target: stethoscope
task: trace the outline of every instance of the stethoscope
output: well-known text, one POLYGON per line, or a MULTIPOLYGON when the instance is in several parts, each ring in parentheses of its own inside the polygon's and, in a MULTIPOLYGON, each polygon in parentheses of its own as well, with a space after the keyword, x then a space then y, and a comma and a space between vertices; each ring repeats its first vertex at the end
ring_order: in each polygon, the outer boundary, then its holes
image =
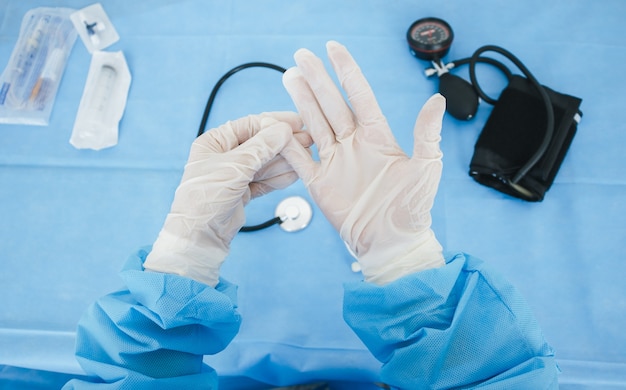
MULTIPOLYGON (((430 61, 432 67, 425 69, 425 76, 430 77, 437 75, 439 80, 439 92, 447 99, 446 109, 449 114, 458 119, 469 120, 476 115, 480 98, 493 106, 498 101, 485 94, 478 84, 475 71, 476 63, 480 62, 494 66, 504 73, 508 80, 513 74, 504 64, 491 58, 481 56, 484 52, 493 51, 502 55, 514 63, 537 89, 545 105, 547 116, 545 136, 539 148, 526 164, 519 169, 512 181, 516 183, 539 161, 549 146, 554 130, 554 115, 550 99, 543 87, 520 61, 513 54, 502 48, 490 45, 481 47, 470 57, 446 63, 442 60, 450 49, 454 36, 451 26, 444 20, 432 16, 415 21, 408 29, 406 36, 412 54, 420 60, 430 61), (458 76, 451 74, 449 70, 468 63, 471 83, 458 76)), ((278 224, 286 232, 296 232, 307 227, 312 217, 311 205, 303 197, 288 197, 279 203, 275 210, 275 217, 258 225, 245 226, 239 231, 244 232, 257 231, 278 224)), ((280 66, 263 62, 251 62, 234 67, 220 78, 213 88, 206 105, 198 132, 198 137, 204 132, 211 109, 219 89, 229 77, 242 70, 255 67, 264 67, 284 73, 286 69, 280 66)))
MULTIPOLYGON (((312 208, 309 202, 304 198, 300 196, 292 196, 284 199, 276 206, 273 218, 256 225, 246 225, 241 228, 239 232, 253 232, 268 228, 275 225, 279 225, 282 230, 286 232, 296 232, 302 230, 308 226, 312 218, 312 208)), ((284 73, 286 69, 274 64, 262 62, 253 62, 240 65, 231 69, 220 78, 213 88, 211 92, 204 110, 197 136, 202 135, 205 130, 210 112, 219 90, 226 80, 238 72, 249 68, 258 67, 269 68, 284 73)))
POLYGON ((310 204, 305 198, 298 196, 292 196, 284 199, 275 207, 275 217, 258 225, 249 225, 241 227, 240 232, 252 232, 264 229, 274 225, 278 224, 283 231, 288 232, 296 232, 302 230, 308 226, 312 218, 312 208, 310 204))

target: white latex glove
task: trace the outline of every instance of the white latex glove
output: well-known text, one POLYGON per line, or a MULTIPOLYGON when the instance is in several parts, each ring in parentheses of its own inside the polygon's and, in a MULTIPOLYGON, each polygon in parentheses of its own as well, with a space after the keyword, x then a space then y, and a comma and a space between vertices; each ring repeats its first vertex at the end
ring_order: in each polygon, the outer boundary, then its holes
POLYGON ((366 280, 381 285, 413 272, 443 266, 442 248, 431 229, 431 210, 439 183, 442 167, 439 144, 442 121, 445 109, 445 99, 439 93, 430 98, 421 110, 414 128, 414 148, 412 158, 407 157, 397 143, 366 79, 346 48, 338 43, 330 41, 327 45, 328 56, 353 109, 351 109, 325 69, 322 61, 305 48, 297 51, 294 56, 297 66, 284 73, 283 82, 318 148, 319 162, 313 160, 303 147, 292 142, 281 152, 302 179, 320 209, 356 255, 366 280))
POLYGON ((291 167, 278 153, 292 140, 306 150, 312 143, 311 137, 301 130, 302 122, 296 113, 265 113, 229 122, 198 137, 193 143, 181 182, 177 188, 171 210, 153 247, 144 264, 146 270, 182 275, 215 287, 219 279, 219 269, 229 251, 230 242, 245 222, 244 207, 250 199, 292 184, 298 177, 291 167))

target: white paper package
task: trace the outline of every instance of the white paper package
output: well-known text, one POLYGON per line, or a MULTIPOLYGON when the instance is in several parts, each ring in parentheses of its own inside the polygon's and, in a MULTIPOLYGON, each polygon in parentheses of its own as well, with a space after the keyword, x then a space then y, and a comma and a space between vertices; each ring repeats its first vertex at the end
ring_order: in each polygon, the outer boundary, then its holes
POLYGON ((85 87, 70 140, 71 145, 79 149, 88 148, 98 150, 116 145, 118 141, 119 123, 123 115, 125 108, 131 81, 131 75, 122 51, 114 52, 94 51, 85 87))

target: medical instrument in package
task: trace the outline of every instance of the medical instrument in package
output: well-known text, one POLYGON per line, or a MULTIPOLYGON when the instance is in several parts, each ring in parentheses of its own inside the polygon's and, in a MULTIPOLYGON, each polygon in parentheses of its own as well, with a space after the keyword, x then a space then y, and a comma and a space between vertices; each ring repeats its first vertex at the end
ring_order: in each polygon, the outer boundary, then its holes
POLYGON ((117 32, 100 3, 96 3, 70 14, 70 18, 76 29, 79 36, 85 45, 89 53, 104 49, 119 40, 119 36, 117 32))
POLYGON ((47 125, 69 54, 76 40, 77 34, 68 16, 75 10, 67 8, 48 8, 42 7, 33 9, 27 12, 22 21, 19 37, 6 67, 0 79, 0 123, 43 125, 47 125))
POLYGON ((477 140, 470 166, 469 175, 479 183, 493 188, 501 192, 528 201, 542 201, 546 192, 551 186, 574 136, 583 113, 579 109, 582 99, 560 93, 540 84, 524 64, 510 52, 498 46, 488 45, 478 48, 471 57, 444 64, 443 58, 449 51, 454 35, 450 25, 442 19, 429 17, 416 20, 407 31, 407 40, 412 54, 422 60, 431 61, 433 67, 425 70, 426 77, 437 75, 439 79, 439 91, 447 100, 447 112, 459 120, 471 120, 478 110, 479 98, 494 107, 477 140), (508 84, 497 99, 491 98, 479 86, 476 75, 476 63, 484 63, 499 69, 507 78, 508 84), (500 54, 512 63, 522 72, 523 76, 515 75, 502 62, 481 55, 488 51, 500 54), (469 63, 470 82, 450 73, 452 69, 469 63))
POLYGON ((131 75, 122 51, 114 52, 97 51, 93 54, 87 79, 70 140, 71 145, 79 149, 87 148, 97 150, 116 145, 118 140, 119 124, 124 112, 131 81, 131 75))

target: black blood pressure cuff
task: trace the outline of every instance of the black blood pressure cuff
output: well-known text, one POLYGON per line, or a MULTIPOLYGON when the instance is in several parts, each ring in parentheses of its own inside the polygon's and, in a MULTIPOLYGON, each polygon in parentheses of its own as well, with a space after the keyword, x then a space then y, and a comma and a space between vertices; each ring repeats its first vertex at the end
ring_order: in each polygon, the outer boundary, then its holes
POLYGON ((579 110, 582 99, 556 92, 544 86, 552 104, 555 123, 554 132, 548 148, 541 158, 521 179, 513 184, 512 179, 537 151, 544 139, 547 117, 545 106, 536 88, 524 77, 513 75, 508 85, 501 94, 476 143, 474 153, 470 165, 470 175, 478 182, 512 196, 529 201, 542 201, 545 193, 551 186, 575 134, 578 122, 582 114, 579 110))

